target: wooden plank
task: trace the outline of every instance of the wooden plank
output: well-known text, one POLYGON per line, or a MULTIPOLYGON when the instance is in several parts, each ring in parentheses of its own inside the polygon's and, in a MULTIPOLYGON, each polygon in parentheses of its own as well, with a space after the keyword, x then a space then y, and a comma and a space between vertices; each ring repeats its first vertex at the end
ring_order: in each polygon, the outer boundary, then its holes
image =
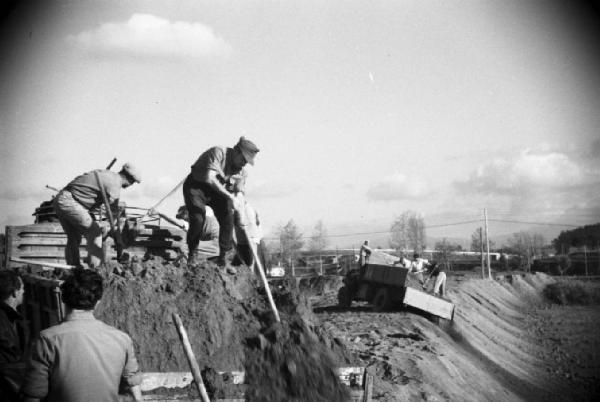
POLYGON ((363 401, 366 402, 370 402, 372 401, 373 391, 373 376, 367 373, 365 376, 364 395, 363 401))
POLYGON ((53 268, 63 269, 67 269, 67 270, 75 268, 74 266, 65 264, 54 263, 42 261, 37 261, 24 259, 15 257, 11 257, 11 261, 25 264, 29 264, 33 265, 42 266, 45 271, 47 267, 49 271, 55 269, 53 268))
MULTIPOLYGON (((193 375, 189 372, 146 372, 142 373, 142 382, 140 386, 142 391, 147 392, 161 387, 168 388, 184 388, 191 384, 193 380, 193 375)), ((341 367, 336 370, 341 381, 349 386, 351 377, 355 375, 358 384, 365 384, 365 367, 341 367)), ((227 374, 233 378, 233 384, 239 385, 244 383, 245 379, 245 371, 227 371, 229 372, 220 371, 219 374, 223 376, 227 374)))
POLYGON ((405 304, 449 320, 453 319, 454 306, 452 303, 443 299, 418 290, 407 286, 403 303, 405 304))

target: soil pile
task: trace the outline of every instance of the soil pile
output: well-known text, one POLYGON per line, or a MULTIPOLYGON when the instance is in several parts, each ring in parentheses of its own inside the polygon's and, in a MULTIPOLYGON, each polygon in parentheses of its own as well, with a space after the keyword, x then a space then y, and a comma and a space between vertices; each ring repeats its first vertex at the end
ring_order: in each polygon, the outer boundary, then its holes
MULTIPOLYGON (((206 376, 206 384, 213 397, 240 397, 239 391, 235 395, 221 388, 228 385, 214 372, 246 370, 245 393, 248 400, 265 401, 283 400, 346 401, 348 393, 336 374, 336 367, 355 361, 342 343, 321 328, 305 297, 301 296, 295 281, 284 281, 271 289, 281 318, 281 323, 276 323, 266 301, 266 293, 253 272, 244 266, 238 267, 237 275, 230 275, 209 262, 191 270, 184 264, 167 263, 158 258, 142 262, 133 262, 125 266, 114 264, 107 266, 104 273, 106 285, 105 294, 95 313, 98 318, 130 334, 134 342, 141 370, 145 372, 190 371, 172 319, 172 313, 177 313, 181 317, 197 359, 206 376)), ((188 389, 188 397, 192 397, 195 391, 188 389)))

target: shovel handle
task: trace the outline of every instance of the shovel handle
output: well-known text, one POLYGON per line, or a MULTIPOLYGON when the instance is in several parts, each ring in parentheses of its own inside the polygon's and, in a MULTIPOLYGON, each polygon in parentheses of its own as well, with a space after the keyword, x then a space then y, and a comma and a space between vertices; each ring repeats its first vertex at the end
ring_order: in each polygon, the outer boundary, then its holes
POLYGON ((203 402, 210 402, 203 381, 200 370, 187 335, 187 333, 184 327, 181 319, 177 313, 173 313, 172 316, 173 321, 177 329, 187 359, 190 366, 191 372, 203 402))

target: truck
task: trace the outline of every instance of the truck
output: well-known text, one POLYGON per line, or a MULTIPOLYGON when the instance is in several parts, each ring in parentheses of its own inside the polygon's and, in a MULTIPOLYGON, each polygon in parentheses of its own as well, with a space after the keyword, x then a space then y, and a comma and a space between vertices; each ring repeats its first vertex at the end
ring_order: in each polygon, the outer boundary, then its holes
POLYGON ((379 312, 388 310, 395 306, 409 306, 437 317, 449 320, 453 319, 455 307, 453 303, 446 299, 422 291, 408 285, 409 268, 379 263, 368 263, 362 268, 349 271, 343 281, 344 285, 338 290, 338 306, 346 308, 350 307, 353 300, 370 302, 374 311, 379 312))

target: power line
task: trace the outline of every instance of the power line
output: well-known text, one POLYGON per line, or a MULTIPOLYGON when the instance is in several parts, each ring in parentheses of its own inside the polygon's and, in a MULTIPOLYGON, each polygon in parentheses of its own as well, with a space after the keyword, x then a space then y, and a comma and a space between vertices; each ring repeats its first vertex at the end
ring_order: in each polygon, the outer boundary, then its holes
MULTIPOLYGON (((331 238, 329 237, 340 237, 361 236, 368 235, 385 234, 389 234, 394 233, 390 230, 384 230, 386 231, 363 232, 340 234, 326 235, 321 237, 331 238)), ((470 221, 465 221, 435 225, 431 225, 425 226, 425 229, 452 226, 479 222, 481 220, 468 220, 470 221)), ((302 236, 299 238, 305 239, 309 239, 315 236, 302 236)), ((278 240, 278 238, 266 238, 264 239, 271 240, 278 240)))
POLYGON ((529 222, 523 221, 509 220, 493 219, 489 219, 487 220, 496 222, 513 223, 523 224, 542 225, 551 226, 572 227, 580 227, 576 225, 566 224, 551 223, 541 222, 529 222))

